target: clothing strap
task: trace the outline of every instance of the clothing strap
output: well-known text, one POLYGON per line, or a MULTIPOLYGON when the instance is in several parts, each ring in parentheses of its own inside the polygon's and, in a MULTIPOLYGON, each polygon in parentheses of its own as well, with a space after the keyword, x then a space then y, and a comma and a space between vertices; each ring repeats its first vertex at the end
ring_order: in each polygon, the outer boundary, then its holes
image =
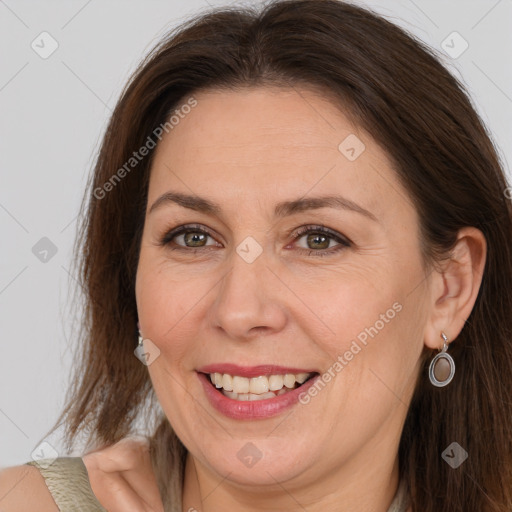
POLYGON ((34 466, 38 468, 60 512, 108 512, 102 506, 94 494, 91 487, 88 474, 87 469, 81 457, 59 457, 52 461, 52 459, 43 459, 36 461, 27 462, 26 464, 34 466))
POLYGON ((393 501, 390 506, 387 512, 406 512, 409 506, 409 498, 407 490, 407 486, 405 480, 401 480, 399 484, 398 488, 393 501))

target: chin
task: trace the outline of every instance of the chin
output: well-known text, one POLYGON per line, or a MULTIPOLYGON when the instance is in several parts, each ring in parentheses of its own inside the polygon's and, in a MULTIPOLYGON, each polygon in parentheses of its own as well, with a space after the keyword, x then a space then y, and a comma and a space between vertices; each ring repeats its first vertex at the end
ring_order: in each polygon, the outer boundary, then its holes
POLYGON ((297 446, 301 443, 292 443, 288 446, 283 446, 280 440, 276 440, 280 447, 272 446, 268 439, 256 440, 236 443, 236 450, 232 446, 223 450, 218 448, 213 452, 207 449, 203 453, 207 464, 216 474, 225 476, 227 480, 240 485, 263 486, 275 485, 279 482, 283 483, 298 477, 307 469, 311 467, 312 462, 308 457, 308 451, 301 453, 297 452, 297 446))

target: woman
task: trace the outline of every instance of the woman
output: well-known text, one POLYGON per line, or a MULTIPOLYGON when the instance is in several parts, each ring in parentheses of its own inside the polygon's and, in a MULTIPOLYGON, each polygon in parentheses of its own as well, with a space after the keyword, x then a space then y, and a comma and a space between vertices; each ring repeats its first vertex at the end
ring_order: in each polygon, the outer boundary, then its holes
POLYGON ((511 208, 506 196, 507 183, 491 140, 462 88, 425 47, 396 26, 363 9, 335 0, 274 1, 258 13, 248 9, 221 10, 192 20, 162 42, 140 66, 121 97, 108 127, 87 197, 88 209, 79 237, 82 283, 88 297, 83 362, 61 419, 67 428, 68 449, 83 432, 89 441, 84 457, 41 461, 5 471, 3 489, 17 485, 2 505, 5 511, 27 509, 32 498, 41 510, 68 510, 214 511, 218 510, 455 511, 503 512, 512 510, 512 342, 511 208), (147 441, 132 436, 140 419, 150 434, 147 441))

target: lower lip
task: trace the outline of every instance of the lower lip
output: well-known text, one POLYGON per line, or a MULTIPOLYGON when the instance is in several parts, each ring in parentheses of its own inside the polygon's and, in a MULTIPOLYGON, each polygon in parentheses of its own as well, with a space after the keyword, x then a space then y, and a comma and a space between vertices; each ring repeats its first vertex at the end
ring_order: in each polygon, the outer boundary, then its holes
POLYGON ((214 408, 226 416, 234 419, 243 420, 247 420, 262 419, 276 416, 299 402, 299 396, 310 388, 316 381, 319 376, 318 374, 297 388, 276 397, 262 400, 250 401, 240 401, 229 398, 212 385, 208 375, 201 373, 197 373, 205 391, 207 397, 214 408))

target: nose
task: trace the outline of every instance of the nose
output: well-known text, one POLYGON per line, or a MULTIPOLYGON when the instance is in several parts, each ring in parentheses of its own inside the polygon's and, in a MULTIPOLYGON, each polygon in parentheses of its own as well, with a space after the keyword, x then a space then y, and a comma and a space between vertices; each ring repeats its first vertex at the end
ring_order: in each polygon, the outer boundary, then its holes
POLYGON ((217 295, 211 307, 210 313, 214 326, 222 330, 230 339, 241 340, 278 332, 284 328, 287 318, 283 300, 284 296, 283 284, 268 267, 269 262, 264 251, 253 263, 248 263, 234 250, 230 260, 230 265, 217 290, 217 295))

